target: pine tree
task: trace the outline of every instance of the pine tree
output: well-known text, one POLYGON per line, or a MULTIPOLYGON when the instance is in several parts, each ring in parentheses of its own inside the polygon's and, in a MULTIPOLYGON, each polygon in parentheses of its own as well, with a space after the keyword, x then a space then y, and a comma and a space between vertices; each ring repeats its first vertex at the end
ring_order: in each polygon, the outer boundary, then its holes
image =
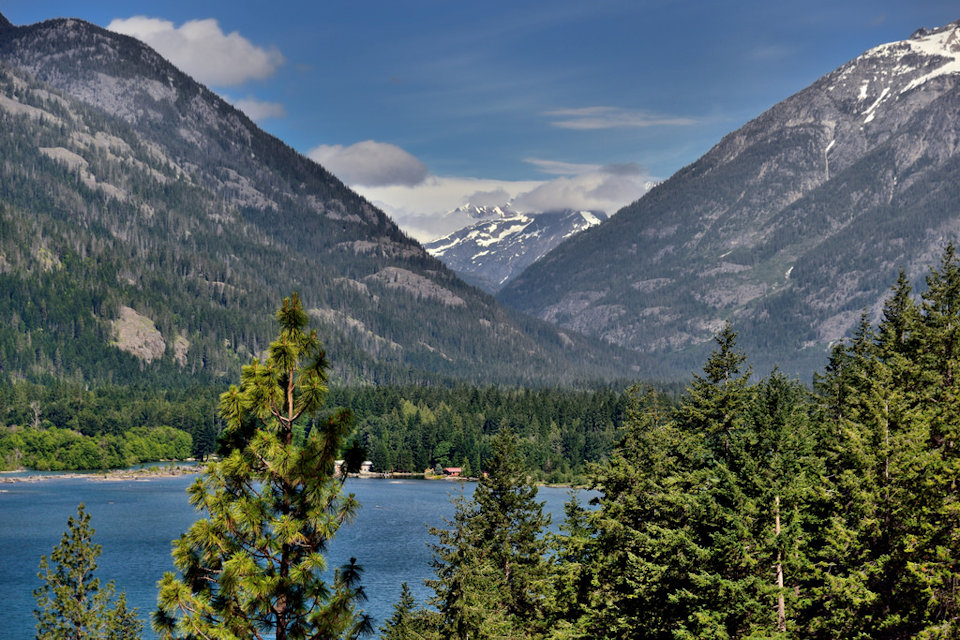
POLYGON ((772 637, 775 632, 785 637, 803 637, 797 621, 809 595, 809 581, 812 568, 809 548, 820 527, 817 508, 822 497, 819 486, 825 471, 818 449, 820 436, 811 417, 812 407, 808 391, 776 370, 755 386, 749 416, 749 431, 751 438, 739 474, 745 492, 756 504, 757 512, 751 539, 757 547, 760 594, 759 603, 776 603, 776 617, 760 614, 751 621, 750 628, 772 637))
POLYGON ((420 614, 416 611, 415 600, 406 582, 401 584, 401 593, 400 600, 394 604, 394 612, 380 629, 382 640, 416 640, 423 637, 419 631, 420 624, 418 624, 420 614))
POLYGON ((547 617, 551 628, 550 638, 560 639, 565 638, 571 639, 581 637, 581 624, 589 608, 594 588, 590 568, 592 564, 593 538, 589 523, 589 512, 574 494, 564 506, 564 521, 559 525, 560 532, 547 536, 552 552, 551 565, 553 589, 548 605, 547 617))
MULTIPOLYGON (((560 604, 560 629, 569 637, 627 640, 635 637, 668 639, 686 618, 686 607, 674 596, 693 588, 688 577, 696 567, 695 553, 687 524, 688 502, 681 483, 679 450, 684 447, 684 436, 661 411, 659 398, 651 392, 638 397, 635 390, 633 404, 621 432, 621 439, 609 462, 592 468, 592 487, 600 492, 597 509, 587 513, 585 526, 588 542, 585 549, 578 549, 572 531, 559 544, 585 565, 591 589, 586 603, 572 599, 560 604)), ((562 575, 574 569, 561 564, 558 570, 562 575)))
POLYGON ((101 589, 100 580, 95 575, 101 546, 92 542, 94 531, 90 526, 90 516, 81 503, 75 517, 68 518, 68 528, 48 560, 46 556, 41 559, 39 576, 45 583, 33 592, 39 607, 34 611, 38 621, 36 639, 41 640, 133 640, 140 637, 143 625, 136 617, 136 610, 127 609, 125 595, 121 593, 111 608, 115 588, 113 582, 109 582, 101 589))
POLYGON ((546 544, 542 534, 550 519, 542 513, 543 503, 536 501, 537 490, 527 479, 516 436, 507 430, 501 430, 492 441, 492 456, 471 500, 457 502, 451 529, 431 529, 439 542, 434 546, 436 579, 427 582, 437 594, 432 601, 440 613, 440 636, 446 638, 482 638, 489 637, 534 638, 543 632, 544 609, 548 595, 548 569, 545 558, 546 544))
POLYGON ((957 437, 958 402, 955 386, 957 328, 960 322, 960 272, 951 246, 946 249, 940 270, 932 270, 920 309, 911 299, 909 284, 902 273, 884 308, 884 318, 875 333, 864 316, 851 343, 835 353, 835 360, 844 362, 828 376, 826 447, 826 491, 831 497, 816 558, 817 574, 808 612, 807 636, 865 638, 948 637, 957 632, 959 573, 956 569, 959 545, 955 482, 959 470, 953 443, 957 437))
POLYGON ((878 344, 887 359, 895 354, 911 355, 916 353, 920 316, 917 306, 912 297, 912 288, 905 272, 900 270, 896 284, 893 286, 891 295, 886 301, 883 308, 883 316, 878 333, 878 344))
POLYGON ((751 370, 745 365, 746 357, 737 347, 736 334, 728 323, 715 338, 717 346, 704 365, 704 375, 696 375, 674 416, 677 429, 685 435, 682 453, 683 482, 679 485, 685 495, 686 523, 680 525, 689 539, 690 554, 696 561, 689 574, 690 585, 672 596, 688 613, 674 634, 677 638, 737 637, 751 628, 763 628, 763 611, 770 611, 769 593, 772 583, 763 573, 764 545, 756 539, 757 523, 769 509, 750 490, 750 447, 753 437, 747 418, 752 397, 749 381, 751 370))
POLYGON ((751 370, 743 367, 747 358, 736 346, 737 333, 727 323, 715 338, 717 346, 708 358, 703 368, 703 375, 695 375, 686 395, 676 413, 676 418, 681 427, 701 435, 700 455, 706 457, 700 462, 706 462, 708 457, 730 462, 735 454, 735 443, 744 428, 743 424, 749 399, 748 389, 751 370))
POLYGON ((358 503, 342 493, 343 476, 334 476, 334 461, 350 428, 349 415, 338 411, 315 424, 301 448, 294 444, 295 425, 319 413, 326 395, 326 360, 315 331, 305 332, 308 318, 296 293, 275 314, 281 329, 264 364, 256 360, 243 368, 240 387, 233 386, 221 396, 220 412, 235 449, 221 462, 212 464, 189 490, 191 502, 207 514, 174 543, 173 560, 181 576, 168 572, 159 583, 158 607, 153 625, 162 638, 273 638, 277 640, 351 638, 369 630, 369 620, 356 609, 365 596, 359 582, 362 569, 354 559, 335 572, 330 585, 323 579, 326 563, 323 553, 341 525, 352 518, 358 503))

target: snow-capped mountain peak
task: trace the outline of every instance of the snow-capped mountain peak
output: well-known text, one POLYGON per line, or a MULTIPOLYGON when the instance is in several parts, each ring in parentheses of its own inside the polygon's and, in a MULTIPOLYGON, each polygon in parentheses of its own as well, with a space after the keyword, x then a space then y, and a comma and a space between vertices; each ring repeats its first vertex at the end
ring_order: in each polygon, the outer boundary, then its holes
POLYGON ((828 76, 831 81, 830 91, 850 89, 849 82, 856 82, 856 98, 860 104, 859 112, 863 119, 863 124, 874 122, 885 106, 892 105, 901 97, 937 78, 949 75, 960 75, 960 21, 935 29, 919 29, 909 39, 883 44, 867 51, 828 76))
POLYGON ((471 203, 467 203, 455 209, 448 214, 450 216, 467 216, 474 219, 503 218, 513 216, 518 214, 508 204, 500 205, 475 205, 471 203))
POLYGON ((470 226, 427 244, 426 249, 469 282, 490 292, 496 291, 524 269, 547 253, 564 240, 586 229, 599 224, 608 217, 602 212, 567 210, 538 213, 517 213, 507 208, 492 207, 490 216, 470 226))

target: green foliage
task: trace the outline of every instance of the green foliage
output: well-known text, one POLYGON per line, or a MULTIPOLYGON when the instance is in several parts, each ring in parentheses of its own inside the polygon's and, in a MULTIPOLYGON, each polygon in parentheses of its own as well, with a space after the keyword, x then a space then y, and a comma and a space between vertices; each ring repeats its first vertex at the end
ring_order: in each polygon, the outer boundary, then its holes
POLYGON ((106 385, 92 388, 70 383, 35 384, 21 381, 11 382, 0 379, 0 467, 12 468, 73 469, 111 467, 163 459, 204 458, 215 451, 217 434, 221 424, 214 418, 217 399, 222 387, 190 387, 178 389, 160 389, 139 384, 127 386, 106 385), (90 440, 95 448, 119 452, 111 460, 100 456, 95 460, 66 462, 71 456, 54 448, 54 439, 67 446, 81 440, 90 440), (50 446, 38 446, 38 460, 25 459, 26 451, 16 440, 31 437, 50 446), (55 438, 41 430, 60 434, 55 438), (190 443, 184 456, 183 443, 190 443), (7 457, 19 449, 19 456, 7 457))
POLYGON ((28 468, 42 470, 83 470, 121 468, 144 462, 163 460, 183 460, 191 456, 192 440, 190 434, 170 427, 146 428, 135 428, 118 435, 108 434, 97 436, 87 436, 72 430, 53 427, 43 429, 25 428, 9 428, 0 433, 0 465, 9 469, 28 468))
POLYGON ((369 630, 369 619, 356 608, 365 597, 359 581, 362 568, 354 559, 336 571, 329 585, 322 576, 327 566, 323 553, 342 523, 351 520, 358 506, 352 495, 342 495, 343 476, 334 476, 334 460, 351 428, 345 412, 332 413, 312 429, 301 447, 293 444, 296 424, 319 412, 327 394, 326 357, 315 331, 305 332, 308 319, 296 293, 277 312, 280 333, 270 345, 267 362, 254 361, 242 369, 241 383, 221 395, 221 411, 235 448, 222 462, 212 464, 189 490, 191 502, 207 514, 174 544, 173 558, 180 575, 169 572, 161 579, 154 627, 162 638, 258 638, 269 636, 279 640, 307 638, 351 638, 369 630))
POLYGON ((823 539, 815 550, 818 570, 809 608, 808 637, 834 637, 838 632, 850 638, 899 637, 952 637, 957 633, 960 607, 954 586, 960 582, 960 540, 957 536, 956 494, 957 458, 955 447, 958 415, 956 330, 960 317, 960 271, 952 245, 947 247, 938 269, 931 270, 920 305, 911 300, 909 286, 901 275, 886 306, 878 332, 863 322, 852 343, 836 351, 819 387, 832 429, 827 432, 825 455, 830 472, 830 495, 823 539))
POLYGON ((896 284, 876 331, 864 317, 852 341, 834 349, 824 375, 818 377, 815 396, 775 370, 768 378, 752 383, 729 327, 717 336, 717 348, 676 408, 664 410, 654 393, 638 397, 609 463, 592 467, 593 486, 602 492, 593 511, 569 505, 563 531, 553 542, 555 595, 549 609, 554 638, 949 638, 960 632, 960 546, 957 486, 960 430, 957 329, 960 324, 960 263, 949 246, 940 265, 928 276, 928 289, 916 303, 904 276, 896 284))
POLYGON ((134 640, 140 637, 143 625, 136 617, 136 610, 128 610, 123 592, 112 602, 115 588, 112 581, 102 587, 99 578, 95 575, 101 547, 91 541, 94 531, 90 526, 90 516, 80 503, 76 516, 68 518, 68 528, 48 560, 46 556, 41 558, 39 578, 45 583, 33 593, 39 607, 34 611, 38 621, 36 639, 41 640, 134 640))
POLYGON ((542 503, 536 501, 537 490, 527 480, 516 436, 505 429, 494 438, 492 456, 470 501, 458 499, 451 529, 431 529, 439 542, 434 546, 436 578, 428 581, 435 593, 432 603, 437 609, 432 632, 441 638, 537 638, 544 633, 544 610, 549 594, 549 586, 543 530, 549 523, 549 517, 542 514, 542 503))
POLYGON ((474 473, 485 466, 491 454, 491 440, 503 427, 517 433, 527 472, 537 481, 551 483, 575 483, 583 481, 587 463, 604 460, 612 450, 618 425, 622 423, 628 402, 624 394, 611 389, 583 390, 559 389, 512 389, 456 385, 452 386, 385 386, 334 389, 331 393, 332 402, 349 408, 357 423, 357 436, 377 471, 422 472, 426 468, 454 466, 468 467, 474 473))
POLYGON ((394 612, 380 629, 382 640, 418 640, 423 637, 418 630, 422 625, 423 613, 416 611, 414 598, 406 582, 401 584, 401 595, 399 601, 394 606, 394 612))
MULTIPOLYGON (((587 463, 603 460, 612 450, 617 426, 622 422, 627 403, 625 396, 615 389, 580 390, 551 388, 535 389, 509 389, 461 385, 407 386, 381 385, 330 389, 330 404, 348 409, 357 425, 348 442, 355 441, 378 471, 420 472, 437 464, 480 469, 490 453, 490 440, 503 424, 519 434, 528 472, 540 483, 582 483, 587 463)), ((107 385, 90 388, 70 383, 36 384, 22 381, 12 382, 0 379, 0 466, 60 469, 120 466, 143 461, 186 457, 170 451, 105 460, 100 455, 93 462, 64 464, 73 455, 47 447, 36 461, 24 458, 24 448, 18 442, 26 427, 55 428, 91 437, 96 447, 110 440, 110 451, 120 451, 130 430, 171 426, 192 436, 190 457, 203 458, 216 451, 223 421, 216 416, 217 398, 224 388, 217 385, 165 389, 139 384, 129 386, 107 385)), ((295 435, 296 442, 323 419, 322 415, 298 423, 295 435)), ((78 437, 63 437, 64 447, 73 443, 78 437)))

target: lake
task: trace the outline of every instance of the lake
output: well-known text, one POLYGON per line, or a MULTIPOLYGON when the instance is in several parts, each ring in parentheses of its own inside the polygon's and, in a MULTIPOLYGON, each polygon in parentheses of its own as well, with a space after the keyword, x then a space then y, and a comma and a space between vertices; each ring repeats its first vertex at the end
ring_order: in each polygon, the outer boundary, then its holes
MULTIPOLYGON (((94 541, 103 547, 98 573, 102 582, 114 580, 119 590, 126 591, 129 606, 136 607, 145 623, 156 604, 156 583, 165 571, 173 570, 170 542, 189 527, 198 515, 188 503, 186 489, 195 477, 187 476, 116 481, 53 477, 41 481, 0 484, 0 599, 7 609, 2 637, 11 640, 34 638, 35 630, 33 590, 42 584, 37 576, 41 554, 49 556, 67 527, 67 519, 76 513, 77 503, 84 502, 95 530, 94 541)), ((461 493, 471 496, 475 483, 405 479, 350 479, 346 483, 347 491, 354 493, 362 505, 354 522, 341 528, 327 556, 329 567, 340 566, 353 555, 365 569, 362 582, 369 598, 363 609, 380 625, 392 612, 392 606, 399 596, 401 583, 406 581, 420 603, 433 593, 421 583, 431 576, 429 543, 435 540, 427 531, 427 526, 445 526, 442 519, 453 516, 452 499, 461 493)), ((540 488, 539 497, 557 524, 562 518, 563 504, 570 498, 568 489, 540 488)), ((155 638, 147 623, 144 638, 155 638)))

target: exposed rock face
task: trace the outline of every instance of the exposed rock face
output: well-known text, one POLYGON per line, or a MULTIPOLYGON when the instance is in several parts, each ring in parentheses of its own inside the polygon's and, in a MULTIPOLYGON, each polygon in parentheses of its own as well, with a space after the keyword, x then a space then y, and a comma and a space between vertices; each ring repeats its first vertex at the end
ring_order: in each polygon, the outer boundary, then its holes
POLYGON ((114 341, 117 347, 132 354, 145 363, 149 363, 163 355, 167 345, 151 318, 138 314, 132 307, 122 306, 119 311, 119 317, 112 321, 114 336, 114 341))
POLYGON ((805 376, 824 363, 828 345, 849 333, 864 308, 876 317, 900 267, 918 283, 948 242, 958 238, 960 219, 960 22, 939 29, 919 31, 907 40, 879 46, 837 69, 726 137, 699 159, 599 226, 574 237, 510 282, 497 297, 518 309, 656 356, 679 370, 694 370, 712 344, 711 338, 719 321, 730 320, 759 370, 775 364, 805 376))
POLYGON ((405 291, 417 299, 431 299, 436 300, 447 306, 454 307, 461 307, 466 306, 465 300, 445 288, 440 286, 431 280, 405 269, 394 267, 388 267, 368 277, 365 280, 379 282, 390 288, 405 291))
POLYGON ((180 335, 175 338, 173 346, 173 356, 175 361, 182 367, 186 366, 187 362, 187 355, 189 352, 190 346, 190 342, 184 335, 180 335))

